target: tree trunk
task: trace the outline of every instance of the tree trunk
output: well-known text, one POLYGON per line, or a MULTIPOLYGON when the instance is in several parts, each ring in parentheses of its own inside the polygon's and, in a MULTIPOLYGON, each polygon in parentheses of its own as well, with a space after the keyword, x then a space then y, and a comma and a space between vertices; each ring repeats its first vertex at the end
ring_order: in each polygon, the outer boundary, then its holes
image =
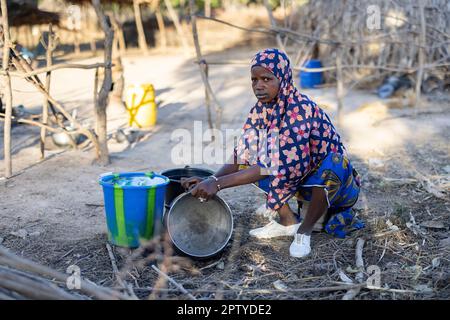
POLYGON ((126 44, 124 35, 123 30, 122 24, 119 21, 118 23, 118 27, 117 34, 118 32, 119 50, 121 56, 123 56, 125 54, 126 48, 126 44))
MULTIPOLYGON (((120 56, 124 56, 126 48, 124 35, 123 34, 123 30, 122 25, 119 20, 116 14, 111 14, 110 17, 114 32, 114 43, 113 50, 119 50, 118 51, 120 56)), ((115 56, 114 51, 113 52, 113 57, 115 56)))
POLYGON ((161 47, 164 49, 168 48, 167 47, 167 36, 165 28, 164 21, 160 8, 158 7, 155 12, 156 17, 160 33, 161 47))
POLYGON ((204 5, 204 13, 206 17, 211 17, 211 0, 205 0, 204 5))
POLYGON ((148 51, 144 30, 140 8, 140 1, 138 0, 133 0, 133 4, 135 19, 138 35, 138 42, 140 50, 145 54, 149 52, 148 51))
POLYGON ((164 0, 170 16, 172 20, 173 21, 181 43, 186 50, 189 50, 189 46, 186 38, 183 31, 181 24, 180 24, 178 16, 173 8, 172 4, 171 4, 170 0, 164 0))
POLYGON ((100 0, 92 0, 93 5, 101 26, 105 34, 105 43, 104 62, 109 66, 105 66, 103 83, 97 98, 95 107, 96 111, 96 132, 100 149, 99 163, 103 165, 109 164, 110 161, 107 143, 107 119, 106 110, 112 83, 112 72, 111 68, 112 54, 112 47, 114 35, 114 32, 108 17, 103 12, 100 4, 100 0))
POLYGON ((421 26, 421 31, 419 37, 419 46, 420 44, 419 51, 418 60, 419 66, 417 74, 416 85, 416 89, 415 114, 416 116, 418 113, 420 107, 421 109, 421 89, 423 78, 425 58, 426 33, 426 23, 424 9, 424 3, 421 1, 419 1, 419 6, 421 26))

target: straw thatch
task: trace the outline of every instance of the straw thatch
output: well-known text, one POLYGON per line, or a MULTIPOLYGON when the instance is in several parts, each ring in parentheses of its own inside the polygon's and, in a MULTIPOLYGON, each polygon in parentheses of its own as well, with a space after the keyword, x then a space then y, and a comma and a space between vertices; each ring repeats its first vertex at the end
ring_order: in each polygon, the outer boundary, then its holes
POLYGON ((30 25, 48 24, 59 25, 60 17, 58 13, 45 11, 38 9, 38 7, 31 2, 23 1, 8 1, 8 15, 10 26, 17 27, 17 26, 30 25))

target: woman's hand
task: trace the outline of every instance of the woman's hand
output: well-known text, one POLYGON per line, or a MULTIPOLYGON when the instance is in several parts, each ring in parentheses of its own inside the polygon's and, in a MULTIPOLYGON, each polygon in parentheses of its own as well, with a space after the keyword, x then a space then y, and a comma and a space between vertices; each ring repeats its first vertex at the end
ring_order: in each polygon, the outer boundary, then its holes
POLYGON ((186 190, 190 189, 191 186, 196 185, 202 181, 203 181, 203 178, 195 176, 194 177, 186 178, 182 177, 180 180, 182 187, 186 190))
POLYGON ((200 201, 207 201, 211 199, 218 191, 218 189, 216 181, 212 179, 206 179, 196 185, 191 191, 191 195, 200 199, 200 201))

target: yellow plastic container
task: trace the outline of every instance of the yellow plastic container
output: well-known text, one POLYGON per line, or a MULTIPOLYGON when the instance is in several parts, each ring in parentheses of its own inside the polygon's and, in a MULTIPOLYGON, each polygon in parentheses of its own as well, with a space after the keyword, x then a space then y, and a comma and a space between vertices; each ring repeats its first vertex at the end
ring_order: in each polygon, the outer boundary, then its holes
POLYGON ((125 102, 128 112, 128 117, 129 125, 134 127, 143 128, 147 128, 151 127, 155 125, 157 121, 157 109, 155 101, 155 95, 154 88, 152 84, 142 84, 140 85, 131 85, 126 88, 125 93, 125 102))

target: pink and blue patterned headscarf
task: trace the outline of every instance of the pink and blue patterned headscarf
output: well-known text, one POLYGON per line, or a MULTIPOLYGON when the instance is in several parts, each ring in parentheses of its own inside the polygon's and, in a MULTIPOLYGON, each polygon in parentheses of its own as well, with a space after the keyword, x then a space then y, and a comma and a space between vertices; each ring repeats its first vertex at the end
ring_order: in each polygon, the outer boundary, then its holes
POLYGON ((257 53, 252 60, 251 67, 260 66, 265 68, 277 77, 280 83, 278 95, 272 102, 266 104, 258 101, 250 111, 247 119, 243 128, 244 132, 237 147, 236 152, 238 162, 250 165, 257 164, 267 169, 270 174, 270 189, 267 200, 267 207, 276 211, 294 195, 303 178, 330 152, 345 154, 345 150, 339 137, 327 114, 305 95, 301 94, 295 86, 293 81, 291 65, 289 59, 285 53, 277 49, 266 49, 257 53), (265 138, 261 140, 261 132, 265 138))

